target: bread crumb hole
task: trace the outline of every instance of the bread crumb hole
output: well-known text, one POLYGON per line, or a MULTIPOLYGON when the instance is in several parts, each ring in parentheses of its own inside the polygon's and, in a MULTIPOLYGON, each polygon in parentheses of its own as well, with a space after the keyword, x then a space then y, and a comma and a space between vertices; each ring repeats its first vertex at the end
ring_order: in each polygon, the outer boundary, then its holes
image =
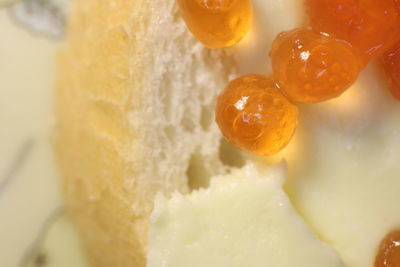
POLYGON ((219 151, 219 155, 221 162, 225 165, 233 167, 239 167, 239 168, 244 166, 246 162, 244 154, 238 149, 232 145, 228 143, 225 139, 221 139, 221 141, 219 151))
POLYGON ((191 115, 190 113, 186 112, 183 119, 182 120, 181 124, 185 132, 189 132, 189 133, 193 132, 196 128, 196 126, 192 118, 190 117, 191 115))
POLYGON ((203 106, 201 114, 200 123, 203 129, 203 130, 207 131, 210 127, 213 121, 213 114, 212 110, 213 110, 211 107, 203 106))
POLYGON ((189 162, 188 168, 186 173, 188 180, 188 185, 191 191, 196 190, 202 188, 207 188, 209 185, 209 178, 211 177, 211 173, 205 165, 205 163, 204 156, 199 153, 200 152, 195 152, 192 156, 189 162))

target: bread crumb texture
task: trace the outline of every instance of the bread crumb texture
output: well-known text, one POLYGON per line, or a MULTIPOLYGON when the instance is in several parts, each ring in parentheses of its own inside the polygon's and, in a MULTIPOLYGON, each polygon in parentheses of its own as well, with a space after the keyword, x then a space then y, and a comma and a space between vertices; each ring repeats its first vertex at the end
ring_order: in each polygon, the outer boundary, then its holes
POLYGON ((208 185, 208 177, 226 170, 219 156, 221 138, 214 120, 214 103, 217 94, 226 84, 233 69, 230 57, 221 52, 207 50, 188 33, 180 17, 175 0, 108 0, 75 0, 68 31, 68 38, 59 58, 59 75, 55 98, 58 125, 56 136, 56 151, 63 178, 63 190, 69 210, 86 247, 93 267, 146 266, 148 223, 155 193, 160 191, 168 196, 175 191, 185 193, 194 188, 208 185))

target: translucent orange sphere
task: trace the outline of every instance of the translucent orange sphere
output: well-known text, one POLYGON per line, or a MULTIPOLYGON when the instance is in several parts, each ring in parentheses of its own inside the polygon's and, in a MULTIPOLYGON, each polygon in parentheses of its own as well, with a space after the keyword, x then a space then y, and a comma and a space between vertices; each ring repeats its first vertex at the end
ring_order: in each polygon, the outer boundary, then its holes
POLYGON ((252 17, 252 9, 251 0, 178 0, 179 5, 184 19, 189 29, 196 38, 203 43, 206 47, 214 49, 229 47, 240 41, 246 34, 250 28, 252 17))
POLYGON ((400 100, 400 44, 394 48, 383 55, 381 58, 382 65, 386 75, 389 89, 394 97, 400 100))
POLYGON ((369 58, 376 56, 390 47, 399 39, 400 25, 399 9, 397 5, 397 0, 306 0, 306 6, 310 19, 311 27, 317 31, 327 33, 341 39, 349 42, 360 49, 369 58))
POLYGON ((400 267, 400 230, 398 230, 390 233, 385 237, 380 246, 375 262, 375 267, 400 267))
POLYGON ((281 33, 274 42, 271 52, 273 70, 275 79, 280 88, 292 101, 299 102, 317 102, 327 100, 339 96, 355 82, 363 65, 362 59, 352 48, 349 44, 307 29, 297 29, 287 32, 281 33))
POLYGON ((229 142, 247 152, 259 155, 270 155, 278 152, 288 144, 295 130, 298 119, 298 112, 297 107, 288 100, 277 88, 273 80, 259 75, 249 75, 237 79, 231 82, 223 92, 219 96, 217 101, 216 116, 216 120, 224 136, 229 142))

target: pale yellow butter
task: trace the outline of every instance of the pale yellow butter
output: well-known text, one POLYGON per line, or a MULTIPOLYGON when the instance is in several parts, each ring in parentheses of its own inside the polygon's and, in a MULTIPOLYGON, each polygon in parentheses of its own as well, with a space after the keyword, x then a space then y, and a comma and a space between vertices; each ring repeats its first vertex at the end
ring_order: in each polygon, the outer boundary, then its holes
POLYGON ((171 199, 167 200, 162 197, 158 198, 151 219, 150 242, 148 262, 148 267, 220 267, 224 266, 235 267, 249 266, 254 267, 335 267, 344 266, 339 258, 331 248, 319 240, 296 213, 282 189, 284 178, 285 169, 282 165, 274 168, 268 168, 249 164, 242 169, 233 171, 231 175, 214 177, 209 189, 194 192, 186 196, 175 194, 171 199))

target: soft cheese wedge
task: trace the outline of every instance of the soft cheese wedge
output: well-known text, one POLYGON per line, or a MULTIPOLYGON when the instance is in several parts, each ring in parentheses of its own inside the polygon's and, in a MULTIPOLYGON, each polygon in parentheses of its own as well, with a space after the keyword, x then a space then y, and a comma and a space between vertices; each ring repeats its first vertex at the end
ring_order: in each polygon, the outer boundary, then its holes
POLYGON ((308 267, 312 266, 335 267, 344 266, 340 259, 330 247, 319 240, 296 213, 289 200, 282 189, 285 173, 284 164, 273 168, 262 167, 254 164, 248 164, 244 168, 235 170, 230 175, 220 176, 213 178, 209 189, 197 191, 185 196, 178 193, 168 200, 159 196, 156 201, 155 208, 151 218, 150 239, 148 262, 148 267, 205 267, 219 267, 223 266, 238 267, 248 266, 257 267, 275 266, 284 267, 308 267))

